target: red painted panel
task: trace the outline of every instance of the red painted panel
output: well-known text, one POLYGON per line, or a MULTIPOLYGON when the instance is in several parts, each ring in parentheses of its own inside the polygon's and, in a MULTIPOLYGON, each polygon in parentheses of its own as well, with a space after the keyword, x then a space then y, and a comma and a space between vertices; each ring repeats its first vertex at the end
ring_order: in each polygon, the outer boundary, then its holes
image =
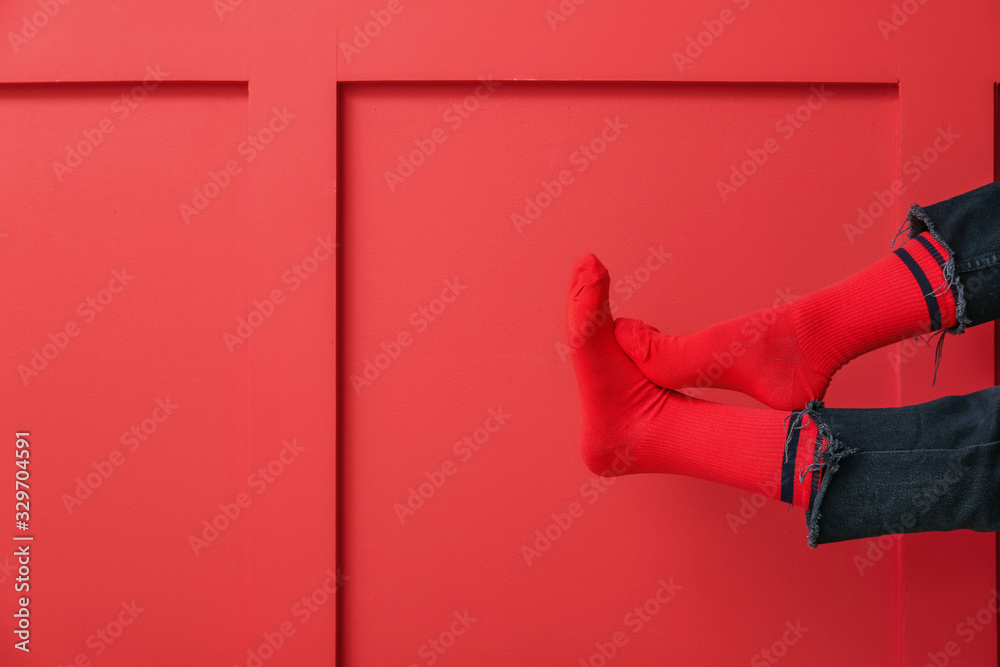
MULTIPOLYGON (((40 534, 52 547, 38 562, 40 663, 65 664, 116 616, 128 591, 146 611, 94 664, 246 664, 286 622, 293 630, 268 665, 330 664, 334 660, 335 442, 335 261, 314 254, 335 228, 336 80, 522 78, 711 81, 900 81, 899 87, 845 87, 726 203, 714 183, 772 133, 775 119, 805 93, 805 86, 603 86, 507 83, 455 129, 441 114, 476 84, 346 87, 343 283, 343 520, 345 665, 380 653, 423 665, 422 647, 468 611, 476 618, 439 663, 491 662, 515 653, 520 664, 590 657, 626 625, 625 613, 661 592, 659 578, 684 587, 616 653, 615 664, 720 663, 749 660, 798 620, 811 629, 790 650, 787 664, 823 664, 817 645, 836 646, 838 663, 923 665, 994 583, 990 536, 963 534, 909 537, 858 573, 866 542, 805 552, 801 514, 706 482, 655 477, 618 480, 591 506, 575 447, 575 387, 556 350, 568 261, 580 249, 597 249, 619 280, 637 272, 661 242, 672 255, 619 309, 684 331, 774 300, 779 291, 807 292, 878 257, 896 224, 887 216, 849 246, 841 229, 941 124, 961 125, 964 138, 909 194, 925 203, 988 179, 988 89, 997 78, 995 2, 923 3, 915 14, 892 18, 898 3, 582 3, 561 22, 556 1, 496 4, 228 3, 151 3, 65 2, 24 44, 12 39, 48 2, 19 0, 0 7, 0 81, 139 81, 157 65, 168 80, 252 80, 252 87, 163 85, 59 183, 51 168, 133 85, 0 88, 7 217, 0 228, 6 326, 0 340, 8 365, 5 434, 28 424, 42 440, 38 482, 51 492, 39 506, 40 534), (186 558, 178 543, 273 459, 290 436, 307 448, 202 556, 186 558), (123 256, 143 271, 25 387, 15 368, 105 286, 123 256), (595 137, 611 110, 629 115, 631 126, 518 235, 509 217, 595 137), (130 457, 70 516, 59 495, 111 452, 127 429, 151 419, 165 384, 180 407, 130 457), (407 346, 370 388, 355 398, 348 376, 412 323, 457 273, 469 288, 407 346), (271 120, 277 109, 295 118, 188 227, 177 210, 271 120), (448 458, 462 466, 406 524, 398 525, 391 506, 448 458), (382 172, 438 125, 448 136, 389 199, 382 172), (517 548, 575 500, 585 511, 529 568, 517 548), (221 336, 277 288, 289 298, 231 354, 221 336), (464 462, 452 445, 477 431, 497 405, 513 417, 464 462), (801 271, 798 240, 807 231, 837 245, 828 267, 801 271), (754 262, 760 231, 779 238, 792 264, 754 262), (283 276, 312 255, 317 270, 293 292, 283 276), (349 59, 338 45, 358 39, 355 28, 377 33, 349 59), (686 284, 699 274, 711 298, 695 303, 686 284), (743 510, 752 517, 733 532, 725 517, 743 510), (831 575, 818 590, 807 573, 831 575), (719 642, 719 621, 735 630, 719 642), (813 626, 801 613, 824 613, 813 626)), ((988 385, 990 331, 986 327, 950 344, 937 388, 927 391, 928 359, 921 353, 893 377, 887 349, 849 365, 831 387, 830 404, 882 406, 988 385)), ((997 636, 988 630, 963 647, 962 661, 990 665, 997 636)))
MULTIPOLYGON (((408 0, 351 0, 340 3, 338 14, 338 77, 342 80, 419 80, 466 79, 489 74, 501 79, 548 79, 780 81, 897 81, 899 32, 892 22, 893 3, 849 2, 815 2, 740 0, 716 0, 709 2, 663 2, 640 0, 627 3, 571 0, 547 0, 476 4, 454 0, 429 5, 408 0)), ((919 15, 904 15, 901 24, 912 30, 934 26, 919 15)))
MULTIPOLYGON (((31 433, 31 574, 32 654, 14 651, 10 630, 0 650, 2 664, 71 664, 80 653, 96 665, 189 664, 195 646, 200 664, 227 664, 243 650, 247 588, 247 521, 218 519, 216 536, 205 528, 246 489, 249 472, 245 445, 246 359, 244 351, 228 352, 222 336, 245 310, 245 233, 237 213, 246 193, 246 178, 234 178, 189 225, 179 210, 226 160, 236 158, 244 133, 248 92, 244 84, 162 84, 124 117, 112 106, 133 87, 121 83, 0 87, 0 139, 7 157, 0 170, 9 195, 2 229, 0 278, 5 325, 0 332, 0 353, 7 363, 2 375, 4 455, 13 460, 15 430, 31 433), (68 162, 68 172, 54 170, 53 162, 68 162), (82 158, 66 157, 66 144, 82 158)), ((5 547, 1 609, 8 620, 15 611, 14 578, 6 568, 13 557, 5 547)))
POLYGON ((172 80, 245 80, 247 76, 247 58, 248 11, 244 0, 156 0, 141 3, 68 0, 10 0, 0 4, 0 82, 106 81, 142 79, 147 66, 162 68, 172 80))
MULTIPOLYGON (((435 652, 454 664, 482 664, 501 654, 522 665, 586 660, 621 629, 629 639, 615 664, 744 664, 783 636, 787 622, 809 628, 793 648, 797 664, 887 664, 896 653, 897 560, 858 565, 856 543, 807 549, 802 511, 770 502, 756 509, 752 494, 676 476, 633 476, 600 488, 580 460, 576 438, 576 393, 570 368, 559 347, 563 340, 561 310, 570 262, 582 250, 595 249, 610 268, 619 315, 639 315, 679 333, 822 286, 881 257, 899 221, 886 214, 859 236, 844 226, 895 173, 897 98, 895 87, 827 85, 797 127, 786 120, 816 94, 806 85, 501 84, 487 97, 483 84, 356 84, 343 88, 343 333, 342 512, 343 566, 354 578, 344 591, 343 664, 426 664, 435 652), (639 623, 629 611, 656 595, 661 580, 681 586, 658 616, 639 623), (768 159, 737 187, 720 193, 719 182, 763 150, 768 159), (477 620, 449 647, 429 644, 466 611, 477 620), (725 641, 707 641, 706 628, 727 627, 725 641), (468 117, 453 117, 454 105, 469 103, 468 117), (568 516, 572 502, 583 508, 580 517, 568 516)), ((842 406, 892 405, 898 377, 884 350, 854 361, 833 381, 828 402, 842 406)), ((718 399, 748 403, 743 397, 718 392, 718 399)))

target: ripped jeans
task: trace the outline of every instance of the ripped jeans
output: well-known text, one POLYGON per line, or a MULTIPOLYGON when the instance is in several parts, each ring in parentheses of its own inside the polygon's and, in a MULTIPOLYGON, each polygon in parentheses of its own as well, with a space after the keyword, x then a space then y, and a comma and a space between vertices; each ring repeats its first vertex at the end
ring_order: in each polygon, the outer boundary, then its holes
MULTIPOLYGON (((820 471, 818 483, 814 483, 806 516, 809 546, 888 534, 965 529, 988 532, 1000 531, 1000 386, 961 396, 950 396, 914 406, 880 409, 834 409, 814 400, 805 409, 792 414, 786 451, 796 446, 799 434, 811 419, 818 427, 812 470, 820 471)), ((945 333, 960 334, 968 327, 1000 318, 1000 181, 927 207, 912 205, 907 219, 910 239, 926 230, 951 253, 943 272, 955 297, 957 323, 945 333)))

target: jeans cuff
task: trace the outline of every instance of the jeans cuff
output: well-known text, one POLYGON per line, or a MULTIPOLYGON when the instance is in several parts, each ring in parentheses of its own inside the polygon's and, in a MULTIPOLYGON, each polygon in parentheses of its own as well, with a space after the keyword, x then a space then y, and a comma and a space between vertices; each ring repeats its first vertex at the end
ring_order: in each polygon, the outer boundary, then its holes
POLYGON ((821 418, 819 410, 825 407, 823 401, 813 400, 801 411, 793 413, 793 419, 797 419, 804 423, 806 419, 811 419, 817 428, 817 435, 814 443, 814 454, 813 463, 804 470, 813 472, 809 505, 805 515, 808 532, 808 546, 815 549, 818 544, 821 514, 820 507, 835 473, 839 469, 841 458, 860 450, 847 446, 835 437, 830 428, 821 418))

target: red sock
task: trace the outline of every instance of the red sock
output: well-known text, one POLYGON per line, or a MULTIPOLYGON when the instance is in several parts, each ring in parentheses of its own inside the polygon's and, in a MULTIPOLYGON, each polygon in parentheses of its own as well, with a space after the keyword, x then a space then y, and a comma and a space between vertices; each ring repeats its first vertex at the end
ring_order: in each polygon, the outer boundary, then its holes
POLYGON ((812 399, 822 399, 833 374, 851 359, 888 344, 956 325, 955 298, 942 272, 949 256, 945 248, 925 232, 907 242, 904 246, 852 276, 792 302, 723 322, 689 335, 673 336, 660 334, 657 329, 636 320, 619 319, 616 324, 617 341, 648 378, 663 387, 716 387, 741 391, 774 408, 788 410, 800 409, 812 399))
POLYGON ((648 472, 681 474, 714 481, 806 507, 818 481, 810 470, 817 427, 809 420, 789 419, 791 413, 729 406, 701 400, 657 386, 645 377, 617 344, 608 302, 609 275, 598 259, 589 253, 576 262, 567 303, 568 338, 581 399, 580 446, 585 463, 595 474, 611 475, 648 472), (790 433, 792 445, 786 462, 785 443, 790 433))

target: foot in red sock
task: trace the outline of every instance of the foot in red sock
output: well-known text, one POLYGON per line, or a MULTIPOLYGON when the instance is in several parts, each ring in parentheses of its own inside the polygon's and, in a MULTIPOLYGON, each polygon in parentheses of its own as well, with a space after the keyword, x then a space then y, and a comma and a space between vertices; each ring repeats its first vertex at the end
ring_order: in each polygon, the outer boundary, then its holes
POLYGON ((908 241, 904 246, 861 271, 837 283, 788 303, 720 323, 689 335, 669 336, 637 320, 619 319, 616 324, 616 338, 625 351, 647 377, 662 387, 715 387, 741 391, 776 409, 794 410, 823 397, 833 374, 851 359, 888 344, 956 325, 955 298, 942 272, 949 256, 944 247, 925 232, 908 241))
POLYGON ((609 273, 593 254, 582 256, 574 266, 566 313, 569 344, 581 400, 580 445, 585 464, 595 473, 605 475, 651 472, 681 474, 714 481, 807 507, 814 486, 813 472, 807 469, 813 462, 816 425, 807 420, 788 419, 791 413, 731 406, 702 401, 658 386, 645 377, 617 343, 608 301, 609 273), (791 434, 791 446, 785 458, 786 438, 791 434))

